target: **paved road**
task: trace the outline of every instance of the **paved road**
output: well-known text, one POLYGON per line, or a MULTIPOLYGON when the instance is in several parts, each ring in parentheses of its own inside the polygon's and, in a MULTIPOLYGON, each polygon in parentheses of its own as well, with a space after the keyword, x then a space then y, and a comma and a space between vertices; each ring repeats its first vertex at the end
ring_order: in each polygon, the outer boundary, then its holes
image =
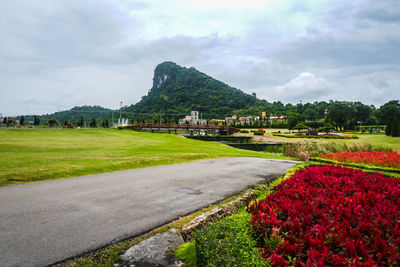
POLYGON ((257 158, 226 158, 222 159, 209 160, 94 175, 0 188, 0 266, 41 266, 48 265, 132 236, 138 235, 177 218, 219 201, 269 177, 284 174, 287 168, 293 166, 296 162, 272 160, 257 158))

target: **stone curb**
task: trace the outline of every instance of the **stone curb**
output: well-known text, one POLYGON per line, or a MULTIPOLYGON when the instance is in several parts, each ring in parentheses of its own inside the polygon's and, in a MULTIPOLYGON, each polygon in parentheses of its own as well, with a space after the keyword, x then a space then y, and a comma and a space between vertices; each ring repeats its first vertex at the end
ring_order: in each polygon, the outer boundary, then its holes
POLYGON ((205 228, 208 224, 219 221, 223 218, 231 215, 237 211, 237 210, 245 205, 247 199, 251 200, 254 198, 255 194, 254 190, 251 190, 233 200, 223 204, 222 207, 217 207, 213 209, 198 216, 188 223, 182 227, 180 231, 183 239, 186 242, 192 240, 194 236, 194 232, 201 229, 205 228))

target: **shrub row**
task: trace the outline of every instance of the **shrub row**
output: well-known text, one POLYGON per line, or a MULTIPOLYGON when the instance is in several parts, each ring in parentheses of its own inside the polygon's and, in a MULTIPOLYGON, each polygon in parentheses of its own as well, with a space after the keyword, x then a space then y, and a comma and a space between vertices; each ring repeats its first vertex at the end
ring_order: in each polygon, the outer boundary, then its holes
POLYGON ((247 212, 243 211, 228 217, 227 217, 218 222, 211 225, 195 234, 196 258, 197 266, 268 266, 266 262, 257 251, 256 241, 252 238, 251 219, 250 215, 247 212))
POLYGON ((258 143, 254 143, 230 144, 228 143, 227 145, 237 148, 249 150, 258 151, 262 151, 272 153, 283 153, 283 145, 281 144, 270 144, 258 143))
POLYGON ((261 131, 256 131, 252 134, 257 135, 263 135, 265 134, 261 131))
POLYGON ((208 141, 226 142, 235 143, 249 143, 253 137, 245 136, 204 136, 198 135, 200 136, 186 136, 184 137, 197 140, 208 141))

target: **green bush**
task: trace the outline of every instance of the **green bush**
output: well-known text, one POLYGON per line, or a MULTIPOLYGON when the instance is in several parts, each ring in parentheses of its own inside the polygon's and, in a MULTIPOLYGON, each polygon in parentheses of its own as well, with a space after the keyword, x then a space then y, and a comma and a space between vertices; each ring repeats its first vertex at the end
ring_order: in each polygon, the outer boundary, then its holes
POLYGON ((227 217, 218 222, 211 225, 195 234, 196 254, 197 266, 268 266, 268 264, 261 256, 258 252, 256 241, 252 238, 251 217, 246 211, 242 210, 242 211, 229 217, 227 217))
POLYGON ((264 135, 264 133, 260 131, 256 131, 255 130, 254 135, 264 135))
POLYGON ((178 246, 175 251, 175 256, 176 258, 185 262, 185 266, 192 267, 198 266, 196 264, 196 260, 195 243, 193 242, 186 242, 188 243, 184 243, 178 246))
POLYGON ((241 132, 239 133, 249 133, 249 130, 243 129, 239 131, 241 132))

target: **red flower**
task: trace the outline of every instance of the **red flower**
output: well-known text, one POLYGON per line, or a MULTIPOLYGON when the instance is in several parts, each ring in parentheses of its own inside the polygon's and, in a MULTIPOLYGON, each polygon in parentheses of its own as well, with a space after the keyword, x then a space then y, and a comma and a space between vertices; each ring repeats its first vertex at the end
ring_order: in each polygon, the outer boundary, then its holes
POLYGON ((266 242, 281 241, 278 245, 265 247, 263 251, 274 266, 285 266, 296 256, 296 266, 348 266, 398 265, 400 261, 400 181, 377 174, 370 174, 357 170, 330 165, 324 166, 315 166, 296 172, 293 176, 276 187, 274 192, 266 197, 265 201, 259 201, 252 204, 249 209, 252 214, 252 226, 266 237, 266 242))

